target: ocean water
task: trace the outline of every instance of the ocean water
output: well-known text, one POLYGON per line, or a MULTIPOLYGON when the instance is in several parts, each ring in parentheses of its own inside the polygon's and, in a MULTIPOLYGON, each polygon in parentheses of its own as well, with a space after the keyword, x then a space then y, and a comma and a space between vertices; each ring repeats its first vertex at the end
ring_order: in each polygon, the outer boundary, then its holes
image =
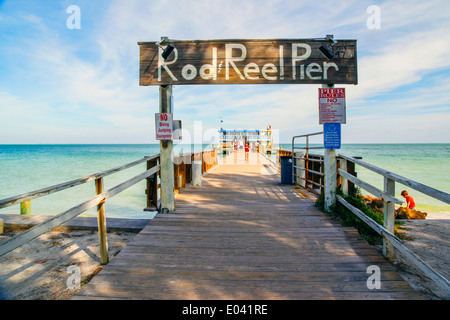
MULTIPOLYGON (((159 144, 139 145, 135 144, 127 145, 0 145, 0 200, 86 176, 122 165, 159 152, 159 144)), ((75 187, 31 200, 31 210, 33 215, 55 215, 62 212, 95 196, 95 184, 93 181, 75 187)), ((145 194, 146 184, 145 179, 105 202, 107 217, 137 218, 151 218, 154 214, 142 211, 146 204, 146 198, 145 194)), ((104 177, 104 189, 107 190, 146 170, 146 162, 136 166, 108 176, 104 177)), ((211 145, 185 145, 179 144, 174 146, 174 154, 195 152, 209 149, 211 145)), ((0 209, 0 214, 17 214, 21 212, 19 204, 0 209)), ((96 216, 96 209, 92 208, 81 216, 96 216)))
MULTIPOLYGON (((137 145, 0 145, 0 199, 10 197, 86 176, 122 165, 149 155, 159 153, 159 144, 137 145)), ((349 144, 343 146, 337 153, 363 157, 364 161, 445 192, 450 193, 450 144, 349 144)), ((32 215, 56 215, 95 196, 95 185, 93 181, 88 183, 32 200, 32 215)), ((132 187, 105 202, 107 217, 140 218, 151 218, 154 214, 142 211, 146 204, 145 192, 146 182, 142 181, 132 187)), ((406 187, 396 184, 396 195, 401 198, 400 193, 404 188, 416 199, 417 209, 432 212, 450 212, 450 206, 406 187)), ((137 166, 103 178, 106 190, 144 171, 146 163, 137 166)), ((379 188, 383 189, 383 177, 357 165, 358 177, 379 188)), ((178 154, 209 149, 210 145, 180 145, 174 145, 174 153, 178 154)), ((19 214, 20 209, 18 204, 0 210, 0 213, 8 213, 19 214)), ((94 208, 85 213, 84 216, 97 216, 94 208)), ((291 149, 291 144, 281 144, 282 149, 291 149)), ((323 153, 322 149, 315 153, 323 153)))
MULTIPOLYGON (((450 144, 343 144, 340 150, 336 150, 336 154, 343 154, 351 156, 360 156, 366 162, 428 186, 450 194, 450 144)), ((446 213, 450 213, 450 205, 430 197, 406 186, 396 183, 396 197, 403 200, 400 194, 402 190, 407 190, 410 195, 415 199, 417 209, 422 211, 446 213)), ((384 185, 384 178, 381 176, 367 169, 357 165, 356 170, 358 177, 363 180, 382 190, 384 185)), ((291 144, 280 144, 283 149, 292 150, 291 144)), ((322 149, 309 151, 312 153, 324 154, 322 149)), ((304 147, 304 145, 296 144, 296 147, 304 147)), ((360 191, 364 194, 370 194, 362 190, 360 191)), ((316 143, 310 146, 318 146, 316 143)))

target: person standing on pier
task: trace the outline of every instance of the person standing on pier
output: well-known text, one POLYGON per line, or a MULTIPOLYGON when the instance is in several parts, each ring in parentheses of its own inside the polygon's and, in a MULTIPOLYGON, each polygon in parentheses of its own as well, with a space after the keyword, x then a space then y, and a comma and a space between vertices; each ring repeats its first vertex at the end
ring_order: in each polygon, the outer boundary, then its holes
POLYGON ((248 141, 245 146, 245 161, 248 161, 249 159, 249 148, 250 150, 249 146, 248 141))
POLYGON ((415 209, 415 202, 413 198, 414 197, 409 196, 408 192, 405 190, 404 189, 401 193, 401 194, 405 199, 407 203, 407 208, 411 209, 415 209))

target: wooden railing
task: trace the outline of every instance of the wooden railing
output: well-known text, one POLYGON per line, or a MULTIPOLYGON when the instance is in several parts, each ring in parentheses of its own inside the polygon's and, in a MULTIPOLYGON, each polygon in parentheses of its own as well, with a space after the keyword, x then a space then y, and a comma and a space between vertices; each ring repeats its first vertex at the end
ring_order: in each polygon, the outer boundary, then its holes
POLYGON ((439 287, 444 291, 445 299, 450 299, 450 282, 427 264, 422 259, 405 247, 402 241, 394 235, 395 209, 395 204, 402 204, 403 202, 395 197, 395 184, 396 182, 414 189, 431 197, 450 204, 450 194, 438 190, 380 168, 350 156, 339 154, 341 161, 339 172, 341 176, 342 190, 346 193, 346 187, 349 181, 357 185, 372 194, 382 199, 384 203, 384 225, 382 226, 343 199, 340 195, 336 200, 357 216, 379 234, 383 237, 383 254, 389 258, 394 258, 394 248, 404 255, 405 257, 428 277, 439 287), (384 190, 381 190, 359 179, 347 171, 348 163, 357 164, 378 174, 384 177, 384 190))
MULTIPOLYGON (((291 150, 285 150, 279 149, 277 155, 277 163, 280 164, 279 160, 279 156, 288 156, 292 157, 293 169, 293 184, 303 188, 317 195, 321 194, 324 190, 324 154, 314 154, 295 151, 294 155, 291 150)), ((356 176, 357 175, 354 164, 348 162, 347 170, 356 176)), ((352 182, 347 182, 346 187, 349 191, 353 191, 354 185, 352 182)), ((337 187, 341 187, 341 177, 338 171, 337 174, 337 187)), ((338 156, 337 168, 339 169, 341 164, 341 160, 338 156)))
MULTIPOLYGON (((51 230, 61 225, 94 207, 97 206, 99 240, 101 260, 101 264, 107 264, 109 260, 108 256, 107 233, 105 206, 105 202, 109 199, 139 182, 147 178, 147 207, 143 210, 159 210, 160 198, 160 175, 159 154, 157 155, 149 156, 115 168, 81 178, 31 192, 0 200, 0 209, 41 197, 60 191, 68 189, 91 181, 95 181, 96 196, 53 217, 0 243, 0 256, 5 254, 36 238, 42 234, 51 230), (135 166, 145 162, 147 167, 144 172, 106 191, 104 189, 104 185, 103 178, 107 176, 135 166)), ((210 150, 197 153, 186 154, 174 157, 174 169, 175 193, 181 192, 192 180, 192 161, 202 161, 202 173, 205 173, 218 163, 216 150, 210 150)))
POLYGON ((91 181, 95 181, 96 196, 53 217, 33 227, 14 236, 0 244, 0 256, 5 254, 34 239, 40 235, 53 229, 94 207, 97 206, 100 248, 101 260, 102 264, 108 263, 108 251, 106 229, 105 201, 125 190, 142 180, 157 174, 159 170, 159 164, 152 165, 159 157, 159 155, 154 155, 108 170, 85 177, 20 195, 0 200, 0 209, 19 203, 71 188, 91 181), (121 171, 137 165, 147 161, 147 170, 140 174, 106 191, 104 189, 103 178, 107 176, 121 171))
POLYGON ((194 153, 185 154, 179 155, 174 157, 174 179, 175 193, 177 194, 183 191, 192 181, 192 163, 195 161, 201 161, 202 174, 207 172, 218 164, 218 154, 217 149, 212 149, 214 150, 210 150, 194 153))

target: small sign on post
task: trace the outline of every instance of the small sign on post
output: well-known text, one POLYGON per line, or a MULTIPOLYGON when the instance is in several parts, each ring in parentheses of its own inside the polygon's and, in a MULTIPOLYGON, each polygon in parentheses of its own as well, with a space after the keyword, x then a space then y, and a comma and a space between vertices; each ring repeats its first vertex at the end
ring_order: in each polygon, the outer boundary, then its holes
POLYGON ((319 88, 319 124, 330 123, 346 123, 346 116, 345 93, 345 88, 319 88))
POLYGON ((173 114, 171 113, 156 113, 155 116, 155 126, 156 140, 173 140, 173 114))
POLYGON ((339 123, 324 123, 324 148, 327 149, 340 149, 341 147, 341 124, 339 123))
POLYGON ((180 120, 174 120, 173 123, 173 140, 182 140, 182 121, 180 120))

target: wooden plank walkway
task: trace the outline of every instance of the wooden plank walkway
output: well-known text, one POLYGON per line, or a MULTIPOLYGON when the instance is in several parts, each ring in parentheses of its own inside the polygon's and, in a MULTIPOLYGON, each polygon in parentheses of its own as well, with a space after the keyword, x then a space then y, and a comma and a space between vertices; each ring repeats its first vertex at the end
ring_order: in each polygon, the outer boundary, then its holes
POLYGON ((389 263, 365 241, 360 239, 355 229, 343 227, 328 216, 314 208, 314 197, 310 194, 296 191, 292 186, 281 185, 279 174, 262 155, 251 154, 249 163, 245 163, 243 153, 235 153, 226 158, 224 162, 205 175, 201 187, 190 187, 176 197, 176 213, 158 215, 98 274, 78 293, 76 299, 254 299, 424 299, 421 295, 412 290, 389 263), (368 290, 367 285, 367 267, 375 265, 381 268, 381 289, 368 290))

